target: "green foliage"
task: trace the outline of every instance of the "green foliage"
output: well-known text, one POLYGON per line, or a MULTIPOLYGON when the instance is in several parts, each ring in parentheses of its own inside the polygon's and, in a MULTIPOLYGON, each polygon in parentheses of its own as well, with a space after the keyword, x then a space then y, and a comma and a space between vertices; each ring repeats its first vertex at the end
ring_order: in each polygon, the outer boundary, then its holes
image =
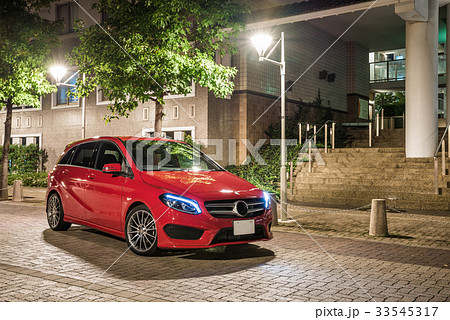
POLYGON ((16 180, 22 180, 24 186, 33 187, 47 187, 47 181, 48 173, 44 172, 28 172, 26 173, 21 173, 9 174, 8 177, 8 185, 12 185, 15 179, 16 180))
POLYGON ((375 105, 377 109, 384 108, 384 116, 390 117, 393 116, 402 116, 405 111, 405 92, 401 91, 397 92, 379 93, 375 96, 375 105))
MULTIPOLYGON (((107 14, 108 18, 100 25, 83 28, 81 23, 78 29, 81 43, 71 52, 70 62, 79 66, 80 71, 88 75, 84 83, 80 77, 77 83, 79 95, 86 95, 98 85, 114 103, 108 106, 112 114, 105 116, 105 121, 126 116, 137 107, 138 102, 154 101, 164 105, 164 96, 190 93, 192 81, 210 89, 219 97, 224 97, 233 91, 232 78, 236 75, 237 69, 216 64, 214 58, 215 54, 222 55, 227 52, 233 52, 235 45, 230 39, 244 27, 239 18, 246 11, 245 7, 235 1, 209 0, 132 0, 99 0, 95 6, 99 11, 107 14)), ((160 120, 161 114, 155 113, 155 123, 160 120)))
POLYGON ((383 107, 387 105, 396 104, 401 105, 405 105, 405 92, 401 91, 396 92, 378 93, 377 93, 375 97, 375 105, 378 107, 383 107))
POLYGON ((56 91, 56 87, 51 85, 47 80, 46 75, 45 61, 51 48, 55 47, 58 43, 57 32, 61 24, 43 19, 35 11, 51 1, 39 0, 16 0, 14 1, 1 1, 0 6, 0 110, 10 101, 16 105, 28 105, 36 107, 40 106, 40 96, 50 92, 56 91))
MULTIPOLYGON (((44 156, 44 151, 34 144, 26 146, 18 145, 14 144, 10 146, 9 159, 9 163, 8 172, 13 173, 33 173, 37 171, 39 166, 40 155, 44 156)), ((0 148, 0 157, 2 152, 0 148)))
POLYGON ((402 116, 405 111, 405 103, 404 103, 396 102, 398 103, 393 103, 387 104, 383 106, 384 110, 384 116, 388 117, 395 116, 402 116))
MULTIPOLYGON (((281 162, 280 146, 270 145, 264 145, 259 151, 259 153, 266 163, 266 165, 256 163, 255 158, 251 156, 251 160, 248 165, 231 166, 227 166, 226 170, 248 181, 264 191, 273 192, 279 195, 280 193, 279 186, 281 162)), ((288 162, 296 159, 301 149, 301 145, 297 145, 295 146, 287 146, 287 160, 288 162)))

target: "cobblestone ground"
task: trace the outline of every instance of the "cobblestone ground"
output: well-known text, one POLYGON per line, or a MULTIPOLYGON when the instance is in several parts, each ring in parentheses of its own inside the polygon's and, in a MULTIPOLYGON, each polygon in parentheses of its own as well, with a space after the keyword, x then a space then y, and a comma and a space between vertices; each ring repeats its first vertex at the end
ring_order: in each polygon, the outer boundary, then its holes
POLYGON ((203 250, 179 251, 162 251, 151 257, 139 257, 128 250, 124 241, 86 227, 74 226, 66 232, 54 232, 49 229, 46 222, 44 209, 40 207, 0 203, 0 301, 373 301, 450 301, 450 250, 335 237, 309 236, 296 232, 275 231, 273 241, 203 250), (123 254, 113 266, 110 265, 123 254))
MULTIPOLYGON (((293 218, 297 222, 289 223, 282 223, 277 230, 304 232, 305 229, 308 233, 325 236, 356 238, 368 240, 374 240, 389 243, 431 247, 435 248, 450 249, 450 211, 404 210, 387 210, 387 216, 389 237, 375 237, 369 236, 368 232, 370 220, 370 207, 366 210, 350 210, 330 208, 325 208, 301 206, 290 204, 288 206, 289 218, 293 218)), ((278 213, 280 217, 280 207, 278 213)))

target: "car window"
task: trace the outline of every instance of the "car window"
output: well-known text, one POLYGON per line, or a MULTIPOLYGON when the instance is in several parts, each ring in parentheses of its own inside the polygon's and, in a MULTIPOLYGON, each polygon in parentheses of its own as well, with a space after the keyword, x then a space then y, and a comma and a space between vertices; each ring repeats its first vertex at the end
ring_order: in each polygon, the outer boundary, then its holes
POLYGON ((115 144, 111 142, 106 141, 101 144, 99 151, 97 162, 95 166, 95 169, 102 170, 105 164, 116 163, 122 164, 123 157, 122 154, 118 148, 115 144))
POLYGON ((173 141, 157 140, 130 140, 125 143, 125 147, 132 156, 138 168, 144 171, 223 171, 221 167, 199 150, 192 147, 186 144, 173 141))
POLYGON ((70 161, 74 153, 77 148, 77 146, 76 146, 72 148, 63 155, 58 163, 59 164, 70 164, 70 161))
POLYGON ((79 145, 73 157, 71 164, 77 166, 88 167, 92 167, 93 165, 93 157, 97 142, 90 142, 92 143, 87 143, 79 145))

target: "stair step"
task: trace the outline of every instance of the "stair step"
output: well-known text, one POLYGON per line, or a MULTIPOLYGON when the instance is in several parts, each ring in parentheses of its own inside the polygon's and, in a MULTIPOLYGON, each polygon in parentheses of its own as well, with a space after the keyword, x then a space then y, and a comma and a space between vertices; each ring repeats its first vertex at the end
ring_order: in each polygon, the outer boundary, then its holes
MULTIPOLYGON (((383 198, 388 199, 388 205, 403 208, 450 210, 450 177, 441 175, 441 157, 439 160, 438 185, 440 189, 440 195, 435 195, 435 179, 434 158, 406 158, 405 147, 394 147, 388 143, 386 148, 379 147, 382 142, 374 148, 348 148, 330 149, 329 153, 324 154, 324 149, 318 149, 326 165, 319 166, 317 162, 312 162, 312 173, 308 172, 308 162, 298 163, 295 169, 293 195, 289 195, 290 199, 306 204, 316 204, 358 206, 369 204, 373 198, 383 198)), ((447 172, 450 167, 450 158, 446 158, 447 172)), ((373 141, 382 140, 380 136, 373 141)), ((392 133, 392 137, 398 133, 392 133)))
MULTIPOLYGON (((300 203, 300 205, 314 205, 321 204, 319 205, 340 206, 349 206, 355 208, 371 204, 372 198, 351 198, 343 197, 345 198, 330 197, 324 198, 320 196, 316 196, 314 197, 310 196, 306 197, 296 195, 293 200, 300 203)), ((399 208, 431 210, 450 210, 448 203, 442 202, 430 202, 410 200, 393 200, 387 199, 386 204, 390 207, 395 208, 399 208)))

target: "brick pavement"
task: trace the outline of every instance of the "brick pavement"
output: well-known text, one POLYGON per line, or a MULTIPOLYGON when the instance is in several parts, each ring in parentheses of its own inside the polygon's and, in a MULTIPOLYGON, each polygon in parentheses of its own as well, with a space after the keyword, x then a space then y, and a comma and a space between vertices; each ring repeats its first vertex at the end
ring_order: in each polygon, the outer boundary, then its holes
POLYGON ((313 235, 313 241, 309 236, 296 232, 275 231, 274 239, 266 242, 201 250, 161 251, 151 257, 140 257, 128 251, 106 272, 107 268, 127 249, 124 241, 83 226, 74 226, 66 232, 54 232, 48 228, 43 207, 0 203, 0 301, 370 301, 372 296, 375 301, 450 301, 450 250, 441 248, 429 248, 386 242, 380 242, 313 235))
POLYGON ((288 207, 288 214, 299 223, 294 223, 280 224, 278 230, 304 232, 305 229, 308 233, 317 235, 350 238, 355 238, 390 243, 439 248, 450 249, 450 211, 418 210, 398 211, 400 210, 388 210, 387 215, 389 237, 375 237, 369 236, 368 232, 370 219, 370 207, 366 210, 347 210, 323 207, 323 208, 318 207, 298 206, 292 203, 288 207), (304 231, 297 225, 300 224, 304 231))

